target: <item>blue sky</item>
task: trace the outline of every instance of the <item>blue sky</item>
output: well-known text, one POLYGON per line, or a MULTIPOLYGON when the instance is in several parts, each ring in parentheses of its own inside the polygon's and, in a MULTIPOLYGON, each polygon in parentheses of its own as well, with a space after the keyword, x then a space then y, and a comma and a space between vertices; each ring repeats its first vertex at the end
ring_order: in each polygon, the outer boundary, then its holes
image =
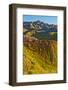
POLYGON ((56 24, 57 26, 57 16, 46 16, 34 15, 24 15, 23 18, 25 22, 28 21, 26 22, 35 21, 39 20, 49 24, 56 24))

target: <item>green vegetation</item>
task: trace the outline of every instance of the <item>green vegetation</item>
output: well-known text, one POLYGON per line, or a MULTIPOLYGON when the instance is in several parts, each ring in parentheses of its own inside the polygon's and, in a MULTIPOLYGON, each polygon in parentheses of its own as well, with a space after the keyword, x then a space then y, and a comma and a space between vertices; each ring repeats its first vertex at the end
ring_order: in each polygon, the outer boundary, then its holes
POLYGON ((40 40, 56 40, 57 38, 57 33, 55 31, 52 35, 51 33, 53 32, 46 32, 48 33, 42 32, 44 33, 39 32, 41 33, 36 33, 32 36, 38 38, 40 40))
MULTIPOLYGON (((31 30, 33 31, 28 31, 26 34, 26 35, 31 37, 31 36, 36 38, 40 40, 56 40, 57 42, 57 32, 41 32, 43 31, 37 32, 39 30, 31 30)), ((24 29, 24 31, 25 31, 25 30, 24 29)))

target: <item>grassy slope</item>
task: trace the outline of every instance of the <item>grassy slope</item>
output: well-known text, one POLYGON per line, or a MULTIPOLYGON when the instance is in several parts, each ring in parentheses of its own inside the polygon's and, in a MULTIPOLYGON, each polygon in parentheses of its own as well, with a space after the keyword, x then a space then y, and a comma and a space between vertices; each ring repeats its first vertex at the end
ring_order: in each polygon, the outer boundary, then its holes
POLYGON ((52 47, 54 49, 54 53, 50 51, 50 49, 48 50, 48 53, 47 52, 45 52, 47 55, 48 56, 48 60, 46 61, 51 62, 49 61, 50 58, 52 56, 51 53, 52 53, 54 56, 51 58, 54 59, 55 64, 47 63, 47 62, 45 62, 45 59, 43 58, 43 56, 40 56, 37 52, 34 52, 30 49, 29 48, 24 46, 24 72, 23 72, 24 74, 44 74, 44 73, 54 73, 57 72, 57 68, 56 65, 58 64, 56 62, 57 62, 56 60, 57 60, 56 54, 58 54, 56 53, 57 51, 56 51, 56 44, 54 45, 54 43, 52 44, 52 47), (50 55, 51 55, 51 56, 50 55))
POLYGON ((39 32, 41 33, 36 33, 32 36, 38 38, 40 40, 56 40, 57 38, 57 32, 53 32, 45 33, 46 32, 43 33, 39 32))

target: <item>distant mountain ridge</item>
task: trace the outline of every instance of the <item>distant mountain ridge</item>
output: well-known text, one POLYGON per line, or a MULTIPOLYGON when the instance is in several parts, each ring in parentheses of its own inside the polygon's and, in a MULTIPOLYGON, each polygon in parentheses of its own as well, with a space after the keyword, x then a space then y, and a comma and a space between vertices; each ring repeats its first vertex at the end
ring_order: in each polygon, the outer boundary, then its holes
POLYGON ((45 23, 38 20, 37 21, 31 22, 23 22, 23 27, 26 29, 31 30, 35 30, 33 29, 38 30, 39 30, 52 31, 57 32, 57 25, 45 23))

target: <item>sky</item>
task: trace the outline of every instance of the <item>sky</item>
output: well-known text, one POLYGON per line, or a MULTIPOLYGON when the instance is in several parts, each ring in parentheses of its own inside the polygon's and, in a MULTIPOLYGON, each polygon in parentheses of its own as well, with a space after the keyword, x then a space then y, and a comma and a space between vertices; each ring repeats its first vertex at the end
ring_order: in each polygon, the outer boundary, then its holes
POLYGON ((31 22, 39 20, 45 23, 52 24, 58 25, 57 24, 57 16, 46 16, 34 15, 25 15, 23 16, 23 20, 24 22, 28 22, 33 21, 31 22))

